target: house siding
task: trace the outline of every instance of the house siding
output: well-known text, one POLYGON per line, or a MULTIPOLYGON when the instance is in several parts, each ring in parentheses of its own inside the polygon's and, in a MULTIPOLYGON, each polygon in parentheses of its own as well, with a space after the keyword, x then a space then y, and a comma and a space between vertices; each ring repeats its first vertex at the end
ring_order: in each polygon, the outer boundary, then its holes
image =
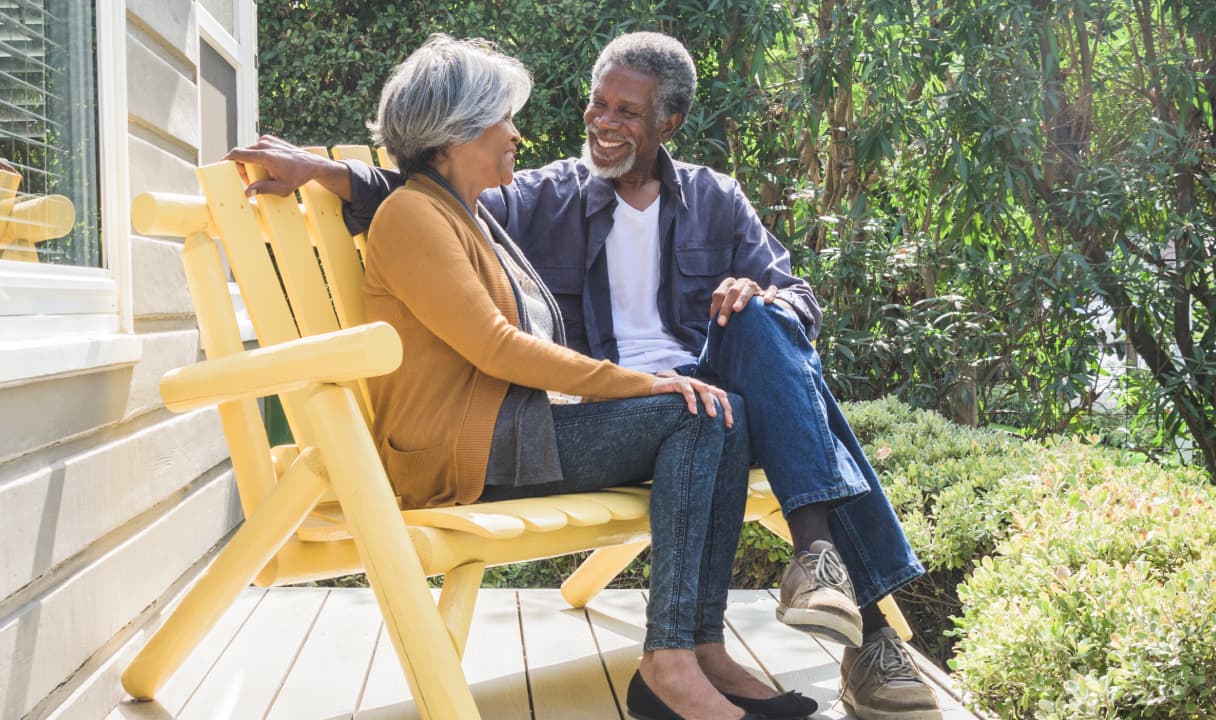
MULTIPOLYGON (((0 388, 0 530, 0 712, 0 718, 101 718, 122 698, 116 678, 138 642, 160 619, 166 606, 204 565, 209 554, 240 522, 241 513, 217 413, 211 408, 178 415, 164 409, 156 387, 164 372, 200 358, 199 340, 180 259, 180 243, 130 234, 130 238, 132 329, 141 349, 139 362, 9 384, 0 388)), ((192 0, 127 0, 125 37, 116 39, 125 48, 128 110, 127 151, 130 197, 145 191, 198 193, 193 168, 199 161, 199 3, 192 0)))

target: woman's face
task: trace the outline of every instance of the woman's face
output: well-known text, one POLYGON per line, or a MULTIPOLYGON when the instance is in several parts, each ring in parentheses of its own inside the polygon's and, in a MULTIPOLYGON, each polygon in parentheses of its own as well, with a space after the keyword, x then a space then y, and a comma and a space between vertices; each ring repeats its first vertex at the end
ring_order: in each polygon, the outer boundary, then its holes
POLYGON ((462 173, 471 179, 475 179, 482 189, 508 184, 512 181, 515 161, 515 151, 520 140, 520 136, 509 114, 486 129, 472 141, 451 148, 449 154, 454 164, 460 167, 462 173))

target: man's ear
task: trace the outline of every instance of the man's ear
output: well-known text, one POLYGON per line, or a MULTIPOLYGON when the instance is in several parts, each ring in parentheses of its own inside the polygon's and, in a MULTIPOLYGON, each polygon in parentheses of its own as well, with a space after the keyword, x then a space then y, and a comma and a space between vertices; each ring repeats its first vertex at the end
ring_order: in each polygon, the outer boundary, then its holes
POLYGON ((670 139, 684 122, 684 115, 676 113, 670 115, 660 123, 659 129, 660 133, 660 141, 664 142, 670 139))

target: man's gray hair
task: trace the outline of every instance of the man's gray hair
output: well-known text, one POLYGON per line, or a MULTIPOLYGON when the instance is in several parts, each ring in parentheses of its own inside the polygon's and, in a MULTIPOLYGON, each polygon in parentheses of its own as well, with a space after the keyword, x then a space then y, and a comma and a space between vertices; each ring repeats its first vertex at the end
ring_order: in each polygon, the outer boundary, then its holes
POLYGON ((471 141, 489 127, 521 109, 530 95, 532 84, 530 74, 519 61, 500 52, 494 44, 482 39, 457 40, 445 34, 434 34, 397 67, 383 89, 376 120, 368 123, 374 141, 382 145, 406 173, 426 168, 447 146, 471 141))
POLYGON ((678 40, 665 34, 650 32, 634 32, 617 37, 602 50, 593 68, 591 81, 593 91, 605 70, 610 64, 646 73, 656 78, 658 85, 655 103, 659 121, 672 114, 678 114, 686 118, 694 99, 697 83, 695 64, 687 50, 678 40))

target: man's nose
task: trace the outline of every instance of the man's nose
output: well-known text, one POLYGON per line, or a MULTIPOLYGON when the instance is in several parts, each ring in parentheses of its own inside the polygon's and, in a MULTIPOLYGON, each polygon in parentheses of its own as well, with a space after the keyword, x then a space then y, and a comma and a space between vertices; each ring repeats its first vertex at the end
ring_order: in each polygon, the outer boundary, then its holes
POLYGON ((607 125, 614 126, 619 126, 622 121, 618 114, 608 110, 603 110, 596 115, 593 119, 594 124, 597 126, 603 126, 607 125))

